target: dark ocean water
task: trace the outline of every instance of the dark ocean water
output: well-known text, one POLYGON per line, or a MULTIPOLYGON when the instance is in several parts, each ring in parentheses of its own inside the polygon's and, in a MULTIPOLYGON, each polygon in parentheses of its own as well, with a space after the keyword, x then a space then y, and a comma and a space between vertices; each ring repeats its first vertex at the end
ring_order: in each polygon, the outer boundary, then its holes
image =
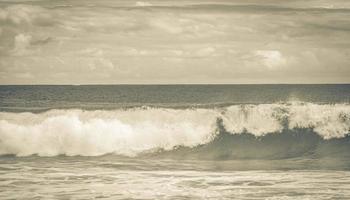
POLYGON ((0 86, 0 199, 24 199, 28 198, 47 199, 90 199, 94 198, 115 199, 152 199, 156 198, 175 199, 230 199, 235 197, 241 199, 350 199, 350 177, 350 85, 147 85, 125 85, 85 86, 0 86))
POLYGON ((70 86, 0 86, 0 109, 4 111, 20 111, 25 110, 32 111, 63 108, 98 109, 106 109, 123 108, 139 106, 174 107, 183 107, 206 106, 210 107, 237 104, 252 104, 275 103, 298 101, 323 104, 346 103, 350 103, 350 85, 342 84, 344 85, 145 85, 92 85, 70 86))

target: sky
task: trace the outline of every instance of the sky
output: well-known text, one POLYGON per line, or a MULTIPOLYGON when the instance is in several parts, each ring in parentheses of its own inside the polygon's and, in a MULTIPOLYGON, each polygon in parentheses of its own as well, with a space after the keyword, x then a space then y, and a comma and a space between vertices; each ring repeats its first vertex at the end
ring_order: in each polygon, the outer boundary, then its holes
POLYGON ((211 1, 207 0, 147 1, 117 0, 34 0, 30 1, 0 0, 0 84, 197 84, 235 84, 288 83, 350 83, 350 0, 247 0, 211 1))

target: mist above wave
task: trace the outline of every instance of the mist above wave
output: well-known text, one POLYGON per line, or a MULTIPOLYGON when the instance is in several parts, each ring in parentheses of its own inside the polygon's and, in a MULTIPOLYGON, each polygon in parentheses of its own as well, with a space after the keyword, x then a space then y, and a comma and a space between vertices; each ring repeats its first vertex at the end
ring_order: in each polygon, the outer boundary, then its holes
MULTIPOLYGON (((286 104, 236 105, 222 108, 208 109, 180 109, 158 108, 137 108, 122 110, 105 111, 99 110, 92 111, 76 110, 52 110, 42 113, 16 113, 0 112, 0 155, 9 154, 20 156, 26 156, 36 154, 42 156, 69 155, 96 156, 110 153, 128 156, 136 156, 142 153, 161 150, 170 151, 180 146, 192 148, 201 145, 205 145, 215 140, 223 130, 232 135, 249 134, 254 137, 264 137, 276 134, 280 134, 286 130, 310 129, 324 139, 341 138, 346 136, 350 131, 350 105, 345 104, 323 105, 307 103, 286 104)), ((224 148, 230 148, 229 144, 224 148)))

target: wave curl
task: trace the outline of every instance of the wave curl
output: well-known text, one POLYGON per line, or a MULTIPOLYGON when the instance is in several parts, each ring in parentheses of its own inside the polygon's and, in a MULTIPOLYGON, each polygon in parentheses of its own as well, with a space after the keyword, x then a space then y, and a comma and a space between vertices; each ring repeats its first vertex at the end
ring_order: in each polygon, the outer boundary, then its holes
MULTIPOLYGON (((137 108, 108 111, 100 110, 91 111, 77 110, 52 110, 41 113, 20 113, 0 112, 0 155, 12 154, 18 156, 27 156, 31 155, 48 156, 64 155, 73 156, 77 155, 86 156, 97 156, 110 153, 126 156, 137 156, 146 152, 152 152, 161 150, 170 151, 183 147, 193 149, 203 145, 208 145, 221 139, 223 132, 232 136, 236 135, 242 137, 248 135, 253 138, 267 138, 274 135, 304 129, 310 130, 322 140, 346 137, 350 131, 350 104, 332 104, 290 103, 284 104, 234 105, 228 107, 207 109, 201 108, 192 109, 148 108, 137 108)), ((232 146, 226 144, 225 148, 229 150, 232 146)), ((285 140, 291 139, 287 136, 285 140)))

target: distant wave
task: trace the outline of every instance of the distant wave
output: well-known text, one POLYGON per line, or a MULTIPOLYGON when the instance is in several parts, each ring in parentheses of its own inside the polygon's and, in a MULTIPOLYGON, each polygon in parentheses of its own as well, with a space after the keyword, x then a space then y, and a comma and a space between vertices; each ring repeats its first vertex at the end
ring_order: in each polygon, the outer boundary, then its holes
POLYGON ((64 155, 71 156, 79 155, 84 156, 97 156, 107 154, 113 154, 125 156, 139 156, 147 154, 165 155, 170 153, 175 156, 179 151, 183 155, 188 154, 205 156, 199 152, 204 152, 209 158, 212 153, 212 158, 222 157, 228 159, 232 158, 289 157, 298 156, 313 152, 319 155, 329 152, 340 152, 347 155, 350 149, 349 135, 350 129, 350 104, 316 104, 299 102, 283 104, 235 105, 217 108, 186 108, 182 109, 160 108, 137 108, 113 110, 97 110, 93 111, 77 110, 52 110, 41 113, 34 113, 24 112, 20 113, 0 112, 0 155, 6 155, 27 156, 31 155, 48 156, 64 155), (331 145, 335 143, 339 145, 331 145))

